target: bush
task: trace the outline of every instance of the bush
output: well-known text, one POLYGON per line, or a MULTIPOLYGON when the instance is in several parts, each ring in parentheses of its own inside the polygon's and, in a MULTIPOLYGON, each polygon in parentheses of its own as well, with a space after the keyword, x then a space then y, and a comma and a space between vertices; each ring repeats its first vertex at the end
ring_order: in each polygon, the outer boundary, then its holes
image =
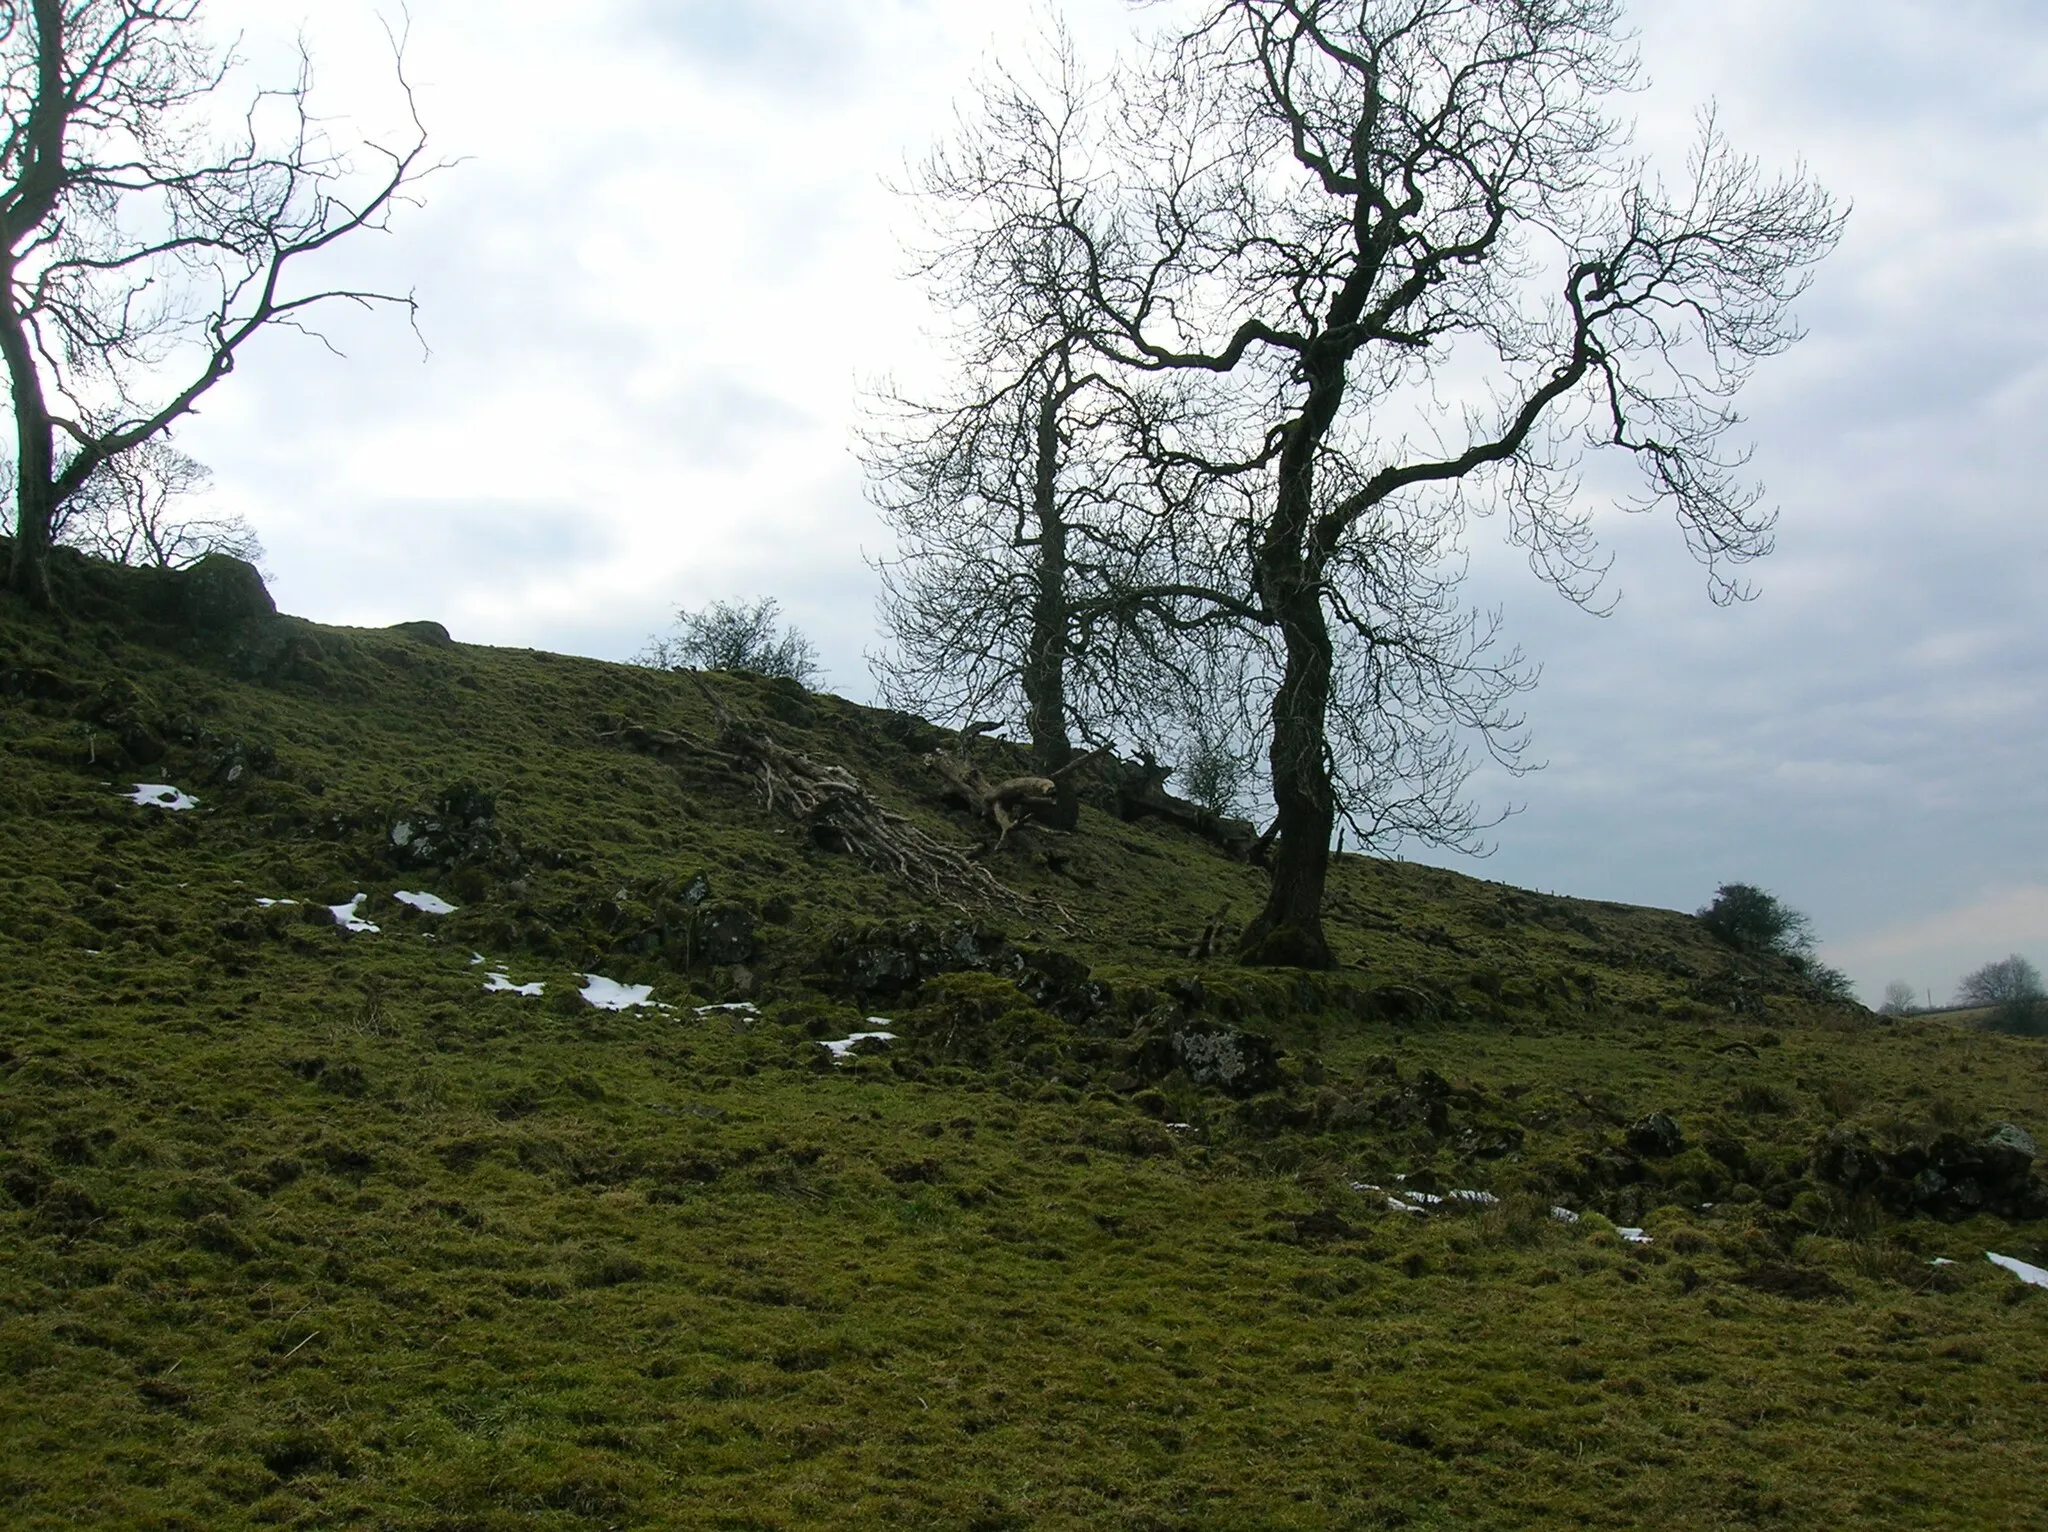
POLYGON ((1778 901, 1772 894, 1752 885, 1736 883, 1720 886, 1713 902, 1696 913, 1716 938, 1738 951, 1753 955, 1772 955, 1788 958, 1808 958, 1814 945, 1809 918, 1778 901))
POLYGON ((1854 1002, 1855 994, 1847 974, 1817 959, 1810 919, 1756 886, 1738 883, 1720 886, 1712 903, 1696 912, 1712 934, 1728 946, 1753 957, 1779 957, 1831 998, 1854 1002))
POLYGON ((2031 962, 2016 953, 2004 960, 1987 964, 1963 978, 1958 990, 1958 1004, 1994 1008, 1986 1025, 1995 1030, 2031 1035, 2048 1034, 2048 993, 2044 993, 2041 975, 2031 962))
POLYGON ((793 680, 810 689, 822 678, 815 644, 795 628, 780 629, 778 603, 770 597, 747 603, 714 602, 702 610, 677 609, 675 628, 668 635, 655 635, 632 662, 664 670, 696 669, 742 671, 793 680))

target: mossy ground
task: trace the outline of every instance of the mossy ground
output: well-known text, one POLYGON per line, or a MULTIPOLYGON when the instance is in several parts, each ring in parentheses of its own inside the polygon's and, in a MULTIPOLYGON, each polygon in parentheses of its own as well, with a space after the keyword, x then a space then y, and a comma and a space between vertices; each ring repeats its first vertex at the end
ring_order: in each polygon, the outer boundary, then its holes
MULTIPOLYGON (((2048 1297, 1985 1263, 1986 1248, 2048 1264, 2048 1225, 1891 1219, 1810 1176, 1815 1139, 1843 1124, 1898 1142, 2001 1120, 2048 1128, 2048 1051, 1932 1019, 1885 1025, 1717 950, 1688 916, 1534 895, 1427 868, 1344 858, 1333 883, 1336 976, 1258 974, 1183 955, 1214 911, 1253 909, 1259 877, 1187 836, 1088 814, 1078 838, 1008 847, 995 866, 1039 905, 978 918, 1086 963, 1113 997, 1100 1015, 1051 1016, 995 974, 953 974, 881 999, 850 987, 829 954, 876 923, 960 918, 800 834, 741 783, 620 748, 618 723, 709 728, 696 682, 582 660, 306 627, 261 651, 0 609, 0 1515, 10 1527, 1445 1527, 2016 1527, 2037 1521, 2048 1454, 2048 1297), (1148 1028, 1191 1013, 1270 1034, 1288 1051, 1275 1088, 1242 1100, 1131 1063, 1148 1028), (442 867, 400 868, 388 830, 460 781, 496 795, 495 840, 442 867), (713 900, 759 916, 758 954, 710 966, 692 953, 683 892, 701 873, 713 900), (1391 1212, 1370 1185, 1486 1189, 1502 1200, 1419 1217, 1391 1212), (651 985, 675 1010, 595 1011, 574 995, 580 971, 651 985), (835 1068, 818 1045, 879 1012, 901 1041, 835 1068), (1686 1149, 1648 1161, 1626 1150, 1625 1125, 1654 1109, 1682 1125, 1686 1149), (174 781, 203 800, 190 814, 124 803, 133 781, 174 781), (321 908, 363 890, 380 934, 348 935, 321 908), (473 950, 548 995, 485 994, 473 950), (431 888, 464 906, 436 919, 392 903, 395 888, 431 888), (1651 1244, 1625 1243, 1602 1213, 1648 1227, 1651 1244), (691 1009, 749 995, 760 1014, 691 1009)), ((925 726, 743 677, 712 678, 719 695, 961 845, 974 832, 932 805, 925 726)))

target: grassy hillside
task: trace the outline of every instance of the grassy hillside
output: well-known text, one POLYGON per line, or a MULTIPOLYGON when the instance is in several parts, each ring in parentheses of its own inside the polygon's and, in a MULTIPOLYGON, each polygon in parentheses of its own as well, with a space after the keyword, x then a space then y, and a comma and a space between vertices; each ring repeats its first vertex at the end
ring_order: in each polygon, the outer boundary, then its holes
POLYGON ((850 772, 905 826, 965 850, 983 837, 939 801, 930 725, 744 676, 678 677, 543 653, 452 644, 429 624, 371 633, 272 618, 229 571, 161 581, 71 564, 61 622, 0 601, 0 1514, 8 1527, 776 1528, 2015 1527, 2039 1517, 2048 1296, 1985 1261, 1986 1250, 2048 1266, 2048 1221, 2024 1136, 2048 1129, 2048 1052, 1934 1018, 1888 1024, 1718 947, 1689 915, 1538 895, 1433 869, 1347 856, 1333 877, 1334 974, 1252 972, 1188 955, 1211 920, 1248 917, 1261 877, 1187 832, 1087 810, 1077 836, 1020 835, 986 861, 1013 898, 949 902, 874 869, 712 753, 728 723, 850 772), (647 1006, 596 1008, 587 975, 651 989, 647 1006), (189 810, 128 801, 139 783, 195 797, 189 810), (459 906, 432 916, 394 899, 401 889, 459 906))

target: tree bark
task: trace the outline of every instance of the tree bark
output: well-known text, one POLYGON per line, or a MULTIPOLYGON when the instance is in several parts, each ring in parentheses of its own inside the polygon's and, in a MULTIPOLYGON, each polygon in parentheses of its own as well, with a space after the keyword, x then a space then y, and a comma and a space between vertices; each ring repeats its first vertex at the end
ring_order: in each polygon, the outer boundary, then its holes
POLYGON ((1069 622, 1067 530, 1057 495, 1060 454, 1059 412, 1072 387, 1054 387, 1049 379, 1037 413, 1034 447, 1033 510, 1036 528, 1031 625, 1020 682, 1026 698, 1027 724, 1035 760, 1043 774, 1059 784, 1056 802, 1036 817, 1054 829, 1071 830, 1078 824, 1079 802, 1074 783, 1059 775, 1074 755, 1067 729, 1065 682, 1069 622))
POLYGON ((38 604, 47 604, 51 597, 48 566, 55 514, 53 428, 25 328, 13 307, 14 265, 12 250, 0 250, 0 357, 7 369, 17 433, 15 500, 15 532, 7 582, 10 590, 38 604))
POLYGON ((1299 582, 1291 597, 1274 608, 1283 630, 1286 656, 1282 679, 1273 706, 1273 737, 1269 755, 1279 837, 1271 862, 1271 882, 1267 903, 1240 939, 1240 957, 1248 963, 1326 969, 1334 964, 1320 918, 1336 811, 1325 736, 1334 651, 1318 592, 1312 582, 1299 582))
POLYGON ((1302 412, 1287 428, 1279 459, 1275 514, 1257 554, 1257 575, 1261 596, 1284 641, 1285 661, 1272 709, 1273 734, 1269 755, 1278 840, 1271 862, 1271 884, 1266 905, 1240 937, 1240 959, 1251 964, 1321 968, 1334 966, 1321 919, 1336 801, 1326 733, 1335 651, 1323 603, 1321 568, 1310 558, 1310 537, 1315 507, 1315 455, 1335 418, 1345 390, 1347 355, 1335 346, 1315 346, 1303 356, 1303 370, 1310 389, 1302 412))

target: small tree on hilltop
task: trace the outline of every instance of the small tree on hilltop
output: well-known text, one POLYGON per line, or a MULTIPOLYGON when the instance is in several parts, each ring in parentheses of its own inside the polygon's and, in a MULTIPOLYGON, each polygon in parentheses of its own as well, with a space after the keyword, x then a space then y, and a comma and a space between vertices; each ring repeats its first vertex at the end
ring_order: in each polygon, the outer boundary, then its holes
POLYGON ((2048 1034, 2048 999, 2039 970, 2025 958, 2016 953, 2003 960, 1987 964, 1962 979, 1957 998, 1961 1005, 1993 1008, 1993 1014, 1986 1024, 1994 1030, 2030 1035, 2048 1034))
POLYGON ((1887 983, 1879 1009, 1881 1014, 1889 1016, 1902 1016, 1910 1014, 1918 1009, 1918 998, 1913 986, 1902 980, 1894 980, 1887 983))
POLYGON ((1696 912, 1712 934, 1724 944, 1753 957, 1778 957, 1832 998, 1854 1002, 1853 986, 1847 975, 1817 958, 1811 921, 1806 915, 1785 905, 1762 888, 1740 883, 1720 886, 1712 903, 1696 912))
POLYGON ((781 628, 778 602, 768 597, 748 603, 716 601, 700 611, 678 609, 675 627, 669 634, 653 636, 633 662, 663 670, 699 669, 744 671, 793 680, 810 690, 822 679, 816 646, 796 628, 781 628))
POLYGON ((1713 901, 1696 914, 1718 940, 1742 953, 1759 956, 1804 957, 1812 950, 1811 922, 1805 915, 1785 905, 1768 892, 1753 885, 1735 883, 1719 886, 1713 901))

